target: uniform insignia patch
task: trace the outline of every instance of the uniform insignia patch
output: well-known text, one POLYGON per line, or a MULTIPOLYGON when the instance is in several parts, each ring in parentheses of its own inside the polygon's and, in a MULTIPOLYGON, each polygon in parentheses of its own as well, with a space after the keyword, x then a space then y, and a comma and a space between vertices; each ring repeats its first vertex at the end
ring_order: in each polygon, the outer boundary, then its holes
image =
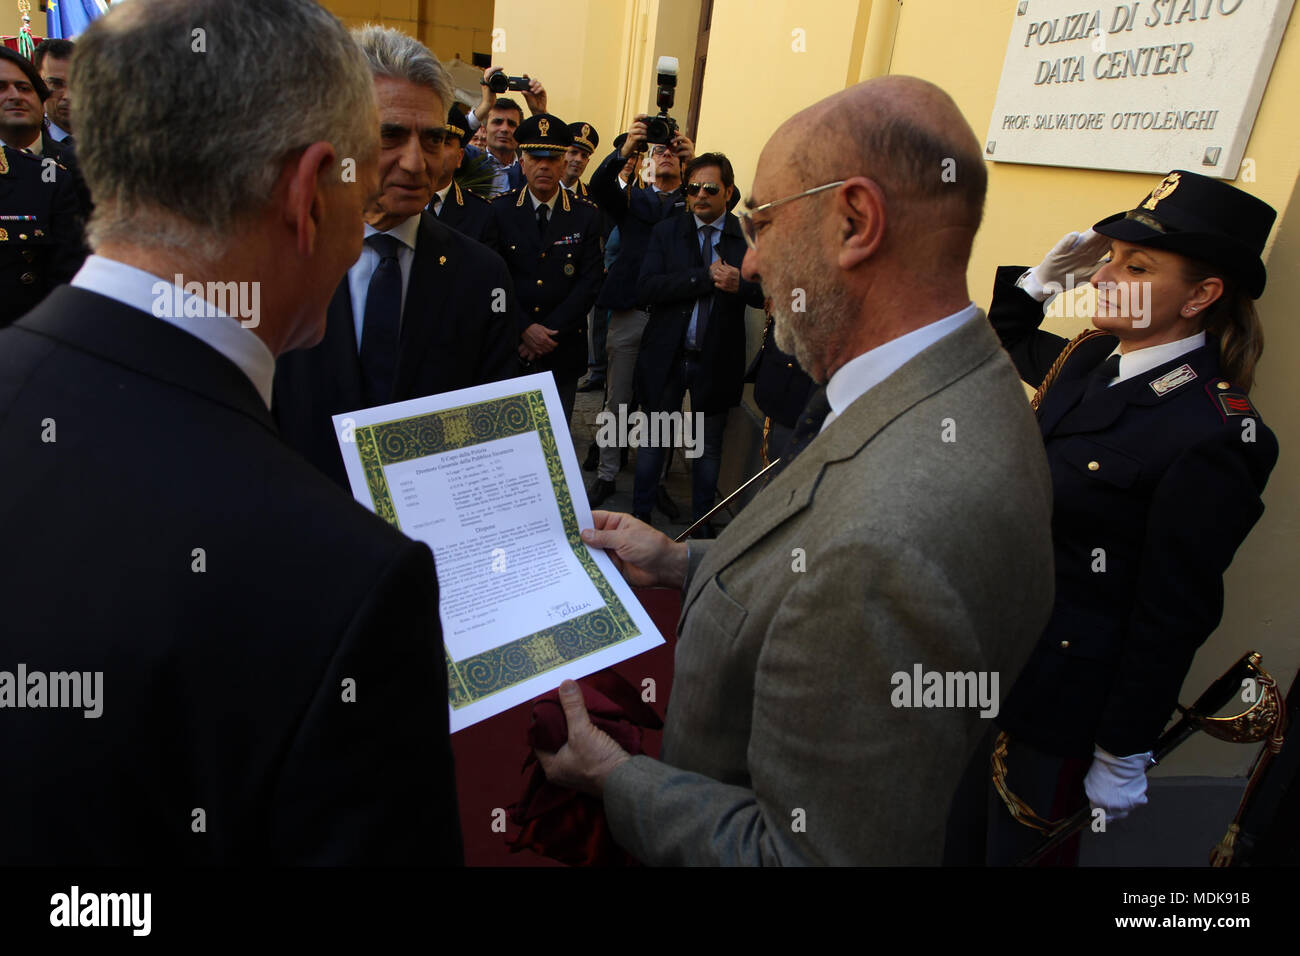
POLYGON ((9 173, 9 164, 6 156, 3 147, 0 147, 0 176, 9 173))
POLYGON ((566 263, 563 268, 563 271, 566 276, 571 276, 575 274, 575 266, 571 263, 566 263))
POLYGON ((1185 364, 1149 383, 1150 386, 1158 396, 1162 396, 1175 389, 1194 380, 1198 377, 1190 365, 1185 364))
POLYGON ((1218 401, 1224 416, 1246 416, 1257 417, 1257 413, 1249 399, 1244 394, 1228 392, 1220 392, 1214 396, 1218 401))
POLYGON ((0 241, 8 241, 8 234, 6 229, 0 228, 0 241))

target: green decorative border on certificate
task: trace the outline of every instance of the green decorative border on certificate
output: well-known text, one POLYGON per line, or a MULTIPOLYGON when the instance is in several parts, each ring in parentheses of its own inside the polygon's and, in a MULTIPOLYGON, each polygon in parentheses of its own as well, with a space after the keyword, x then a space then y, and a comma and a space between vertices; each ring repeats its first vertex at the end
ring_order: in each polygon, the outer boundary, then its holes
POLYGON ((533 391, 359 428, 355 433, 366 485, 378 516, 401 530, 384 472, 385 466, 535 431, 540 440, 569 546, 603 600, 603 607, 457 662, 447 655, 449 701, 456 710, 572 661, 640 635, 639 628, 597 566, 581 537, 542 391, 533 391))

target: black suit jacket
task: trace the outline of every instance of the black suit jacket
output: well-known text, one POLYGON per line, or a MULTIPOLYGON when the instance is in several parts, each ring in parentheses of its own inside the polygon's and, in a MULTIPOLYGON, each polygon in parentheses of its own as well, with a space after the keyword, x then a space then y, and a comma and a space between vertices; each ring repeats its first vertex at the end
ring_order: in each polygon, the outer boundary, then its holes
POLYGON ((500 245, 495 225, 492 218, 490 204, 485 200, 471 192, 465 191, 454 180, 437 215, 437 219, 444 224, 498 252, 500 245))
POLYGON ((598 301, 600 307, 621 310, 645 307, 645 302, 637 296, 638 279, 649 244, 652 230, 661 222, 682 212, 686 207, 683 191, 679 189, 664 195, 649 187, 642 188, 634 185, 620 187, 616 178, 626 162, 619 151, 615 149, 597 168, 590 178, 588 189, 597 204, 613 221, 619 230, 619 253, 609 271, 598 301))
MULTIPOLYGON (((1094 744, 1120 757, 1148 751, 1172 714, 1195 652, 1219 624, 1223 607, 1223 573, 1264 509, 1260 497, 1278 456, 1278 443, 1245 394, 1223 378, 1216 346, 1209 344, 1085 398, 1089 375, 1114 349, 1119 340, 1106 334, 1082 343, 1068 356, 1037 410, 1052 476, 1056 594, 1053 614, 1035 650, 1003 706, 997 722, 1014 737, 1041 750, 1063 756, 1091 757, 1094 744)), ((1039 330, 1044 308, 1013 284, 1023 267, 1000 268, 989 318, 1026 382, 1038 386, 1066 344, 1061 338, 1039 330)))
MULTIPOLYGON (((711 296, 711 306, 701 347, 702 360, 712 370, 708 380, 692 398, 692 409, 711 415, 739 404, 743 388, 745 343, 744 306, 762 307, 763 295, 760 286, 741 279, 736 293, 717 290, 701 255, 699 234, 693 214, 687 211, 659 224, 653 231, 637 285, 637 298, 649 304, 650 317, 643 334, 635 375, 637 397, 647 411, 673 411, 660 405, 673 363, 680 360, 690 319, 700 296, 711 296)), ((726 212, 714 225, 723 225, 717 248, 720 260, 739 269, 747 247, 736 216, 726 212)))
POLYGON ((544 235, 538 236, 537 215, 526 188, 500 197, 492 203, 493 216, 499 232, 502 253, 515 284, 520 309, 519 332, 535 322, 558 331, 556 349, 532 362, 531 371, 551 370, 561 375, 581 376, 587 367, 587 316, 597 296, 603 277, 601 250, 601 217, 598 208, 561 187, 544 235))
MULTIPOLYGON (((511 377, 519 372, 514 295, 511 279, 500 257, 489 249, 442 224, 426 211, 421 219, 403 311, 397 370, 391 402, 445 392, 511 377)), ((273 409, 284 439, 345 489, 349 487, 331 416, 365 407, 357 339, 348 281, 345 275, 329 305, 323 341, 311 349, 287 353, 277 361, 273 409)))
POLYGON ((439 628, 436 579, 430 553, 355 504, 280 440, 262 399, 240 369, 201 341, 152 316, 85 290, 63 286, 17 324, 0 331, 0 523, 23 555, 0 575, 5 621, 0 631, 0 670, 102 672, 102 716, 87 720, 80 709, 0 709, 0 762, 17 769, 0 788, 0 864, 458 864, 462 855, 448 734, 446 668, 439 628), (355 681, 355 702, 344 701, 344 680, 355 681))
POLYGON ((761 346, 746 371, 745 380, 754 384, 754 402, 763 414, 786 428, 794 428, 817 386, 803 370, 794 356, 779 350, 774 341, 774 319, 769 315, 766 320, 761 346))

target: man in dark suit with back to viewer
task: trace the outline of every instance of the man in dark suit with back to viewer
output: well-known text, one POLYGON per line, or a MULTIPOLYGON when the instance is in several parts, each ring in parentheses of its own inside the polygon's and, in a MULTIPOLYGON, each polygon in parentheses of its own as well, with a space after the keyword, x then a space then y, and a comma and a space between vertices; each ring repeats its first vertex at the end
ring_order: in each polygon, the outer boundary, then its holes
POLYGON ((463 858, 448 734, 446 675, 432 554, 358 506, 280 440, 269 412, 275 356, 321 338, 328 297, 361 248, 363 208, 377 186, 374 90, 364 58, 337 20, 310 0, 264 0, 255 19, 229 0, 136 0, 114 8, 81 35, 73 73, 82 105, 77 137, 98 202, 90 229, 95 251, 75 278, 0 336, 0 522, 25 555, 0 578, 6 621, 0 632, 0 763, 23 770, 0 787, 0 865, 457 864, 463 858), (206 57, 177 42, 199 24, 222 45, 206 57), (261 44, 267 34, 294 38, 270 58, 261 44))

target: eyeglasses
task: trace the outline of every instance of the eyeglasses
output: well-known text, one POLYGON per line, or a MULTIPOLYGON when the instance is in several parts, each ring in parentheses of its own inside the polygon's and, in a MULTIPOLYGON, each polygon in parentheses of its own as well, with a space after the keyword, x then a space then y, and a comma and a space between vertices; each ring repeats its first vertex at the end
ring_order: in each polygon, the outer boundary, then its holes
POLYGON ((663 145, 655 145, 649 151, 651 156, 658 156, 669 152, 668 147, 663 145))
POLYGON ((770 202, 738 213, 742 228, 742 232, 749 248, 757 250, 757 228, 753 220, 753 215, 786 203, 843 185, 847 181, 837 181, 806 190, 800 193, 770 202))
POLYGON ((721 187, 714 183, 700 183, 692 182, 686 186, 685 191, 688 196, 694 196, 698 194, 701 189, 707 194, 714 197, 720 193, 721 187))

